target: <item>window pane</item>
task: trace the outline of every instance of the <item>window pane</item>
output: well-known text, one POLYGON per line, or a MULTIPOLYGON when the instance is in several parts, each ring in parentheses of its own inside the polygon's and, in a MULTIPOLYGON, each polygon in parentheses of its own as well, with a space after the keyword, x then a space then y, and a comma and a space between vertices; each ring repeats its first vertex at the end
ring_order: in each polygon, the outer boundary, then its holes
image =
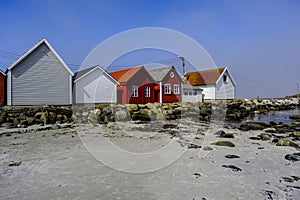
POLYGON ((145 86, 145 97, 150 97, 150 86, 145 86))
POLYGON ((174 85, 174 94, 180 94, 180 89, 179 85, 174 85))
POLYGON ((165 94, 171 94, 171 85, 169 84, 165 84, 165 94))
POLYGON ((132 88, 132 97, 138 97, 138 86, 133 85, 132 88))

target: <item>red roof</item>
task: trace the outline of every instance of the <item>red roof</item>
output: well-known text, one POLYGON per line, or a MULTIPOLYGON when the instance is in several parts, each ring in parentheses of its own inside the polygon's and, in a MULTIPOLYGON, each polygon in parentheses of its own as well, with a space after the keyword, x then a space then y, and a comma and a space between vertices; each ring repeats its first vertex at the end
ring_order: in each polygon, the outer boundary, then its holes
POLYGON ((114 72, 109 73, 114 79, 121 83, 125 83, 129 81, 135 74, 143 68, 145 67, 141 66, 138 66, 140 67, 131 68, 127 69, 114 72))
POLYGON ((184 77, 186 82, 190 82, 188 83, 193 86, 205 85, 209 85, 216 84, 217 81, 222 73, 224 72, 225 68, 219 68, 217 69, 207 70, 203 71, 193 72, 186 73, 184 77))

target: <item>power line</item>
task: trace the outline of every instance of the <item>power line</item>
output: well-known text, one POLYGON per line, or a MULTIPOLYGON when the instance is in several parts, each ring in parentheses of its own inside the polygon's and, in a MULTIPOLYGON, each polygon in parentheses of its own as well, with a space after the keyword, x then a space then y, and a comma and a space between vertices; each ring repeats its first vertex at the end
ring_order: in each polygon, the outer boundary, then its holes
MULTIPOLYGON (((7 59, 14 60, 14 61, 23 55, 21 55, 10 52, 2 50, 0 50, 0 57, 7 59)), ((161 60, 157 60, 149 62, 147 63, 173 63, 177 62, 178 57, 174 57, 170 58, 161 60)), ((115 65, 111 65, 107 67, 112 68, 124 68, 132 66, 138 66, 146 63, 136 63, 134 64, 115 65)), ((42 59, 31 58, 28 60, 33 62, 38 61, 43 64, 51 64, 54 62, 52 61, 42 59)), ((88 65, 76 64, 70 63, 66 63, 70 68, 75 70, 76 67, 91 67, 88 65)), ((4 65, 3 67, 7 64, 1 63, 4 65)))

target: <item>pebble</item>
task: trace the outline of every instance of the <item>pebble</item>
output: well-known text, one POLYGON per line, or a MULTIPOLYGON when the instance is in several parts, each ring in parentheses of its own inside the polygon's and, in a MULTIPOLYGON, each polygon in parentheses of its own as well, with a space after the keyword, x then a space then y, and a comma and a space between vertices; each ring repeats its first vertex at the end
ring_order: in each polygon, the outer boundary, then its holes
POLYGON ((209 151, 213 150, 213 148, 209 146, 206 146, 204 147, 203 148, 204 151, 209 151))
POLYGON ((228 154, 230 155, 225 155, 226 158, 232 159, 237 158, 241 158, 239 156, 235 155, 228 154))
POLYGON ((222 167, 231 169, 234 173, 235 172, 242 171, 242 169, 236 166, 232 165, 222 165, 222 167))
POLYGON ((12 162, 7 166, 20 166, 21 165, 21 161, 16 161, 18 162, 12 162))

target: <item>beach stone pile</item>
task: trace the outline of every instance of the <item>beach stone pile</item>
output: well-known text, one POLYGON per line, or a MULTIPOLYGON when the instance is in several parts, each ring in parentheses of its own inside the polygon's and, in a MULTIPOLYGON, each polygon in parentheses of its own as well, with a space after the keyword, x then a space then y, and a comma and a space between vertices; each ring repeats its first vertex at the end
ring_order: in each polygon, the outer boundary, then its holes
POLYGON ((295 98, 290 98, 288 99, 266 99, 262 100, 256 99, 237 99, 229 101, 227 101, 227 105, 226 118, 229 120, 238 120, 243 119, 249 115, 252 114, 257 114, 266 113, 270 111, 274 111, 287 110, 294 109, 299 106, 299 99, 295 98))
POLYGON ((67 123, 72 121, 71 116, 72 118, 72 110, 71 106, 53 106, 46 105, 42 106, 8 106, 0 107, 0 126, 8 128, 14 128, 18 127, 20 128, 24 128, 28 126, 38 124, 42 125, 60 123, 67 123))
POLYGON ((256 122, 245 122, 241 124, 238 128, 243 131, 248 131, 253 130, 260 131, 262 132, 255 136, 252 136, 248 139, 253 140, 270 141, 277 146, 288 146, 293 147, 299 150, 300 150, 300 122, 298 121, 291 123, 292 124, 276 123, 271 121, 270 123, 256 122))
MULTIPOLYGON (((88 123, 106 123, 117 121, 127 121, 131 120, 136 121, 170 120, 182 119, 188 117, 207 122, 211 120, 230 121, 231 120, 241 120, 253 113, 264 113, 273 110, 282 110, 293 109, 299 106, 299 100, 295 98, 289 99, 264 100, 250 99, 243 99, 211 101, 196 103, 187 103, 183 102, 167 103, 127 104, 112 104, 90 105, 54 106, 55 105, 32 106, 4 106, 0 107, 0 125, 7 128, 16 127, 20 127, 20 128, 35 124, 39 124, 43 125, 48 124, 77 123, 81 124, 88 123)), ((294 116, 294 118, 300 118, 300 116, 294 116)))

